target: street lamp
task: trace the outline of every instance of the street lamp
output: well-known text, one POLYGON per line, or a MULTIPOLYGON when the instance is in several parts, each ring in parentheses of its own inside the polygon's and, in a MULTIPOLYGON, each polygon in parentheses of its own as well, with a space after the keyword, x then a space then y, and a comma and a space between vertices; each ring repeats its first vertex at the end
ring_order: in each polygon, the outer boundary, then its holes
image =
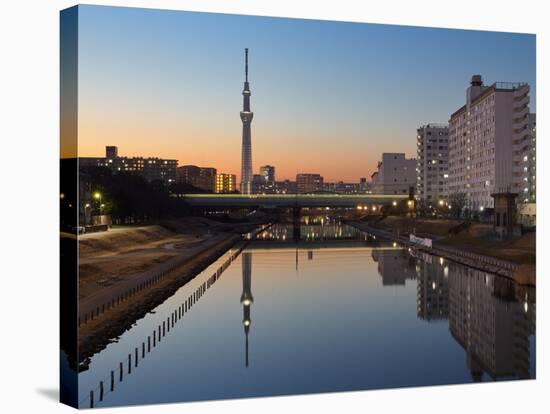
POLYGON ((87 213, 88 209, 92 206, 88 203, 87 202, 84 206, 84 225, 90 224, 89 223, 87 213))
POLYGON ((101 204, 102 194, 98 191, 97 191, 93 193, 93 197, 97 202, 96 206, 99 206, 95 208, 99 211, 99 215, 101 215, 101 211, 102 203, 101 204))

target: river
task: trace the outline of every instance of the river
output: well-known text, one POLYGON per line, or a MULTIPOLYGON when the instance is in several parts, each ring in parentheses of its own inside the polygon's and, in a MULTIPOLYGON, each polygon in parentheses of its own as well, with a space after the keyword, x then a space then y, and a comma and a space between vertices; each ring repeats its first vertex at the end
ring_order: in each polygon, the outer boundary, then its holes
POLYGON ((392 242, 384 241, 326 217, 306 218, 299 229, 300 240, 296 241, 293 225, 277 224, 225 254, 103 350, 92 357, 89 369, 79 374, 79 398, 82 408, 91 406, 90 389, 94 395, 94 407, 389 388, 535 378, 535 290, 518 286, 508 280, 432 256, 418 254, 392 242), (225 262, 226 268, 214 275, 225 262))

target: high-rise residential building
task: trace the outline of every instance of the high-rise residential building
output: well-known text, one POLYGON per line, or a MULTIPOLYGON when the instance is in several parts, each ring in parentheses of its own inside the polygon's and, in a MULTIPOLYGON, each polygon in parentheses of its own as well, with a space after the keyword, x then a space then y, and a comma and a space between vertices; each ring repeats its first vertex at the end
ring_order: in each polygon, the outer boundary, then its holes
POLYGON ((236 188, 236 176, 233 174, 220 173, 216 174, 216 178, 215 193, 231 193, 235 192, 236 188))
POLYGON ((536 226, 536 114, 532 112, 529 116, 529 122, 528 127, 530 134, 529 139, 522 148, 522 161, 523 175, 522 180, 523 184, 523 188, 518 197, 518 222, 525 226, 531 227, 536 226))
POLYGON ((519 196, 521 202, 528 203, 536 203, 536 113, 530 113, 529 116, 528 128, 530 132, 528 140, 522 148, 523 154, 522 160, 523 162, 523 188, 519 196))
POLYGON ((525 188, 523 180, 525 169, 523 164, 526 142, 530 141, 529 120, 529 86, 525 83, 496 82, 489 86, 484 85, 480 75, 473 75, 466 96, 466 103, 451 115, 449 123, 449 193, 454 194, 464 193, 466 201, 466 207, 472 210, 482 210, 487 207, 494 207, 492 193, 509 192, 521 194, 525 188))
POLYGON ((448 196, 449 158, 448 129, 448 125, 442 124, 431 123, 422 126, 417 129, 417 147, 416 170, 416 198, 422 201, 428 205, 434 205, 442 200, 446 200, 448 196))
POLYGON ((323 178, 320 174, 312 173, 300 173, 296 175, 297 193, 311 193, 323 190, 323 182, 324 182, 323 178))
POLYGON ((415 188, 416 176, 416 159, 406 159, 404 153, 382 153, 382 161, 378 162, 377 170, 371 177, 372 192, 379 194, 408 194, 411 188, 415 188))
POLYGON ((106 146, 106 157, 79 157, 79 168, 98 167, 104 167, 108 168, 114 173, 124 172, 139 175, 143 177, 148 181, 160 180, 165 184, 171 184, 176 182, 176 176, 177 160, 171 159, 163 159, 155 157, 124 157, 118 156, 118 149, 114 146, 106 146))
POLYGON ((248 47, 245 50, 245 80, 242 94, 243 96, 243 109, 240 113, 240 117, 243 125, 242 138, 242 147, 241 180, 240 189, 242 194, 251 194, 253 189, 252 151, 251 146, 251 123, 254 115, 250 108, 250 99, 251 93, 248 80, 248 47))
POLYGON ((260 175, 265 179, 263 180, 267 183, 271 183, 275 182, 275 167, 270 165, 265 165, 260 167, 260 175))
POLYGON ((217 170, 215 168, 207 167, 201 167, 193 165, 183 165, 185 166, 178 167, 176 171, 176 182, 181 183, 186 183, 203 190, 211 192, 215 192, 217 170))

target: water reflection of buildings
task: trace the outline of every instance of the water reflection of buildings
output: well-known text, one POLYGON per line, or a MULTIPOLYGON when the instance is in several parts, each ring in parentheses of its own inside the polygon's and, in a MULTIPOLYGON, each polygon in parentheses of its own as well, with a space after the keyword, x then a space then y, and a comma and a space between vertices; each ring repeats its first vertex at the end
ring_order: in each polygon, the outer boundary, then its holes
MULTIPOLYGON (((299 227, 300 240, 305 241, 341 240, 360 240, 363 233, 353 227, 337 222, 323 222, 323 224, 310 224, 311 222, 307 224, 302 223, 299 227)), ((294 229, 292 224, 275 224, 265 231, 258 233, 256 240, 283 241, 290 241, 294 239, 294 229)))
POLYGON ((438 259, 434 257, 430 256, 431 261, 419 260, 416 265, 417 279, 417 316, 422 319, 427 321, 447 319, 449 314, 449 298, 448 265, 442 258, 438 259))
POLYGON ((252 263, 252 253, 248 252, 242 252, 242 268, 243 290, 240 300, 243 307, 243 322, 245 337, 245 366, 248 367, 249 361, 249 354, 248 350, 249 346, 248 337, 250 329, 251 321, 250 313, 253 300, 251 289, 252 263))
POLYGON ((520 301, 517 297, 518 287, 508 280, 473 269, 450 263, 449 280, 449 325, 451 333, 456 340, 467 352, 467 364, 475 381, 481 381, 484 371, 493 379, 520 378, 518 379, 531 378, 530 367, 530 349, 529 336, 535 334, 535 316, 534 295, 524 291, 520 301))
POLYGON ((416 278, 416 267, 415 269, 416 260, 408 254, 407 249, 396 249, 392 250, 384 249, 374 249, 372 252, 372 258, 378 265, 378 272, 382 278, 382 282, 384 286, 395 285, 405 285, 405 281, 408 279, 412 280, 416 278))

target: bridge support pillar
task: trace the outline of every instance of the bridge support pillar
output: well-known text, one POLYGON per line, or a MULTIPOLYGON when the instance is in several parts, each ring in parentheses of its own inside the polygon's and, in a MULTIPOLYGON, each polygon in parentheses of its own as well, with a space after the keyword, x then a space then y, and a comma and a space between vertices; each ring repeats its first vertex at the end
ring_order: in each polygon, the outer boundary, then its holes
POLYGON ((299 207, 295 207, 292 209, 293 225, 293 240, 297 242, 300 240, 301 234, 300 230, 301 208, 299 207))

